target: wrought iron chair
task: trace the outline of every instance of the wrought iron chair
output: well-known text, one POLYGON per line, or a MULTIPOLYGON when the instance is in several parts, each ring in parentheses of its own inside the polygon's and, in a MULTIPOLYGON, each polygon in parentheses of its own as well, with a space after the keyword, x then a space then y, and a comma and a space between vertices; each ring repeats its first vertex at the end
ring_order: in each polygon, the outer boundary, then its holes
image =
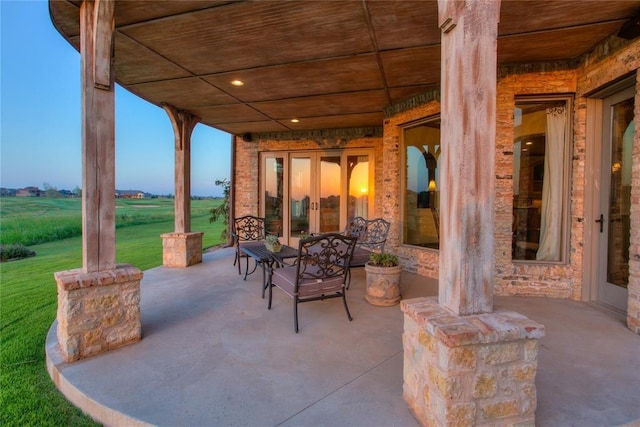
POLYGON ((265 222, 264 218, 248 215, 237 218, 233 220, 232 235, 234 239, 236 250, 234 261, 234 265, 238 264, 238 273, 242 275, 240 261, 243 256, 246 260, 246 268, 245 273, 248 272, 249 258, 243 251, 243 247, 255 245, 262 245, 265 237, 265 222))
MULTIPOLYGON (((369 220, 359 217, 355 217, 348 220, 347 225, 343 233, 344 235, 357 238, 357 243, 354 252, 350 267, 363 267, 367 263, 372 252, 383 252, 385 246, 390 226, 389 222, 381 218, 377 218, 369 220)), ((347 288, 349 288, 351 277, 349 272, 347 284, 347 288)))
POLYGON ((349 320, 353 320, 347 305, 345 292, 346 282, 350 263, 357 239, 336 233, 330 233, 299 240, 298 255, 295 265, 280 268, 270 269, 268 283, 269 292, 268 305, 270 311, 272 303, 272 290, 274 286, 279 288, 293 299, 294 319, 295 332, 298 333, 298 303, 341 297, 349 320))

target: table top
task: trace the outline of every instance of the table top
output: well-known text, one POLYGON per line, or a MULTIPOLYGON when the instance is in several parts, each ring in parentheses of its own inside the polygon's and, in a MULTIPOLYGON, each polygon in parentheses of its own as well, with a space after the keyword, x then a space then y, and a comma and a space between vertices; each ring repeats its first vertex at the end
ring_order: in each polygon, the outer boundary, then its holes
POLYGON ((242 248, 245 253, 255 259, 261 262, 265 262, 273 260, 280 262, 281 260, 289 258, 294 258, 298 256, 298 250, 290 246, 286 245, 282 245, 280 252, 273 252, 268 250, 264 244, 260 245, 256 245, 248 247, 242 248))

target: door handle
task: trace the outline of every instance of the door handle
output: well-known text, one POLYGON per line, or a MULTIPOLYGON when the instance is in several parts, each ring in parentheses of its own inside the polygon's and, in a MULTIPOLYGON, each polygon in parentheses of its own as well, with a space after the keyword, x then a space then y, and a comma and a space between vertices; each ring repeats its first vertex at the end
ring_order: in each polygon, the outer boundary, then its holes
POLYGON ((598 220, 595 220, 595 222, 599 223, 600 231, 600 233, 603 233, 603 230, 604 218, 603 214, 600 214, 600 216, 598 220))

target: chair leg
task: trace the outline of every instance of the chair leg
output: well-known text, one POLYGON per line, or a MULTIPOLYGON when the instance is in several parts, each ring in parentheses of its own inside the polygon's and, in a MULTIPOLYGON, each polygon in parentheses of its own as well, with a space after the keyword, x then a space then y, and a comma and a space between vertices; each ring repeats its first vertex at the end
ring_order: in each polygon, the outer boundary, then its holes
POLYGON ((296 296, 294 299, 293 309, 294 311, 294 325, 295 333, 298 333, 299 330, 298 325, 298 301, 296 296))
POLYGON ((238 270, 238 274, 241 275, 241 265, 240 253, 238 249, 236 251, 235 261, 234 259, 234 264, 235 266, 237 261, 238 270))
POLYGON ((349 321, 352 321, 353 319, 350 313, 349 309, 347 305, 346 296, 346 294, 343 290, 342 296, 343 302, 349 321))
POLYGON ((246 282, 246 279, 249 273, 248 274, 248 270, 249 256, 245 256, 246 261, 245 264, 245 270, 244 279, 246 282))
POLYGON ((347 272, 346 289, 349 289, 351 281, 351 270, 350 268, 347 272))
POLYGON ((272 302, 272 291, 273 287, 272 285, 271 280, 270 278, 267 285, 269 290, 268 295, 268 310, 272 309, 271 308, 272 302))

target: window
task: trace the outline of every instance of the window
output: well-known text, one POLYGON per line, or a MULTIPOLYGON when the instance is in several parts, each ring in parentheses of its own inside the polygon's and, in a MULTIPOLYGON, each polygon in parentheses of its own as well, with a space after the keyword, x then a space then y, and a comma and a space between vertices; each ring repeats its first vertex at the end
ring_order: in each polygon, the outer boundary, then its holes
POLYGON ((568 213, 568 203, 567 199, 569 168, 569 99, 524 100, 516 101, 514 116, 514 149, 512 247, 512 256, 514 260, 563 261, 566 250, 566 220, 568 213))
POLYGON ((439 249, 439 159, 441 151, 440 140, 440 118, 436 117, 404 129, 403 139, 405 168, 404 173, 404 183, 403 243, 422 247, 439 249))

